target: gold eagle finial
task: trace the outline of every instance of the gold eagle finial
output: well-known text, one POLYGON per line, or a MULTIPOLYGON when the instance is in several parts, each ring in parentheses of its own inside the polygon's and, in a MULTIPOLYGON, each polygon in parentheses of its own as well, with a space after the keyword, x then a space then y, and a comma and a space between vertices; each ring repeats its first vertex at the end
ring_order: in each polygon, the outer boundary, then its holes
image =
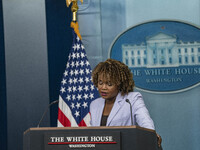
MULTIPOLYGON (((75 1, 79 1, 77 0, 66 0, 67 7, 70 7, 68 6, 72 3, 71 2, 75 1)), ((82 4, 83 2, 83 0, 79 0, 81 1, 82 4)))
MULTIPOLYGON (((72 2, 72 4, 73 4, 71 8, 71 10, 73 14, 73 21, 75 22, 77 20, 76 17, 77 19, 76 14, 77 10, 78 12, 78 7, 77 2, 78 0, 66 0, 66 4, 68 8, 72 2)), ((82 2, 80 3, 83 3, 83 0, 79 0, 82 2)))

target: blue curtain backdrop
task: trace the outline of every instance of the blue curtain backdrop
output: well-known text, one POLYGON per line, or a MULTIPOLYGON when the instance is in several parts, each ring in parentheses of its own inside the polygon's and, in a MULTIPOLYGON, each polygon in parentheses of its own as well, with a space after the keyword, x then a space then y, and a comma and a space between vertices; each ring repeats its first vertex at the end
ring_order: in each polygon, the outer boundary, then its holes
MULTIPOLYGON (((71 47, 72 41, 72 32, 70 26, 70 25, 72 18, 71 7, 67 8, 66 4, 64 0, 59 1, 57 0, 46 0, 46 10, 47 32, 47 40, 48 50, 49 80, 49 84, 50 102, 57 100, 58 100, 59 96, 60 86, 61 81, 65 68, 68 57, 68 54, 71 47)), ((57 110, 58 106, 54 104, 51 108, 50 117, 51 126, 53 127, 57 126, 57 110)))
POLYGON ((3 22, 3 21, 2 0, 0 0, 0 149, 2 150, 6 150, 7 148, 7 125, 6 108, 6 83, 5 66, 5 57, 4 40, 3 22))

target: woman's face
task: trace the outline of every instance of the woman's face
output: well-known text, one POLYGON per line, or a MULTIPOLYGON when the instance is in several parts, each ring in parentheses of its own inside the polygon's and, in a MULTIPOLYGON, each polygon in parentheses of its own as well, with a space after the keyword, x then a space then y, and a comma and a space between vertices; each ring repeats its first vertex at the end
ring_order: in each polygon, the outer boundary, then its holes
POLYGON ((115 101, 117 94, 118 96, 119 89, 117 85, 111 82, 111 81, 109 76, 103 76, 101 73, 98 78, 98 90, 102 98, 106 99, 104 100, 115 101))

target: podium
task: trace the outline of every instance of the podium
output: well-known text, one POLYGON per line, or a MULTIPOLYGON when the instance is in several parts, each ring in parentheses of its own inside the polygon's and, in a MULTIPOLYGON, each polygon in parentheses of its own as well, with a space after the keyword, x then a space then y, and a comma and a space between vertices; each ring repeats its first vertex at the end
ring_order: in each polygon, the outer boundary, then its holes
POLYGON ((23 150, 80 150, 157 150, 158 148, 156 132, 153 130, 148 129, 136 126, 125 126, 123 127, 54 127, 30 128, 24 132, 23 137, 23 150))

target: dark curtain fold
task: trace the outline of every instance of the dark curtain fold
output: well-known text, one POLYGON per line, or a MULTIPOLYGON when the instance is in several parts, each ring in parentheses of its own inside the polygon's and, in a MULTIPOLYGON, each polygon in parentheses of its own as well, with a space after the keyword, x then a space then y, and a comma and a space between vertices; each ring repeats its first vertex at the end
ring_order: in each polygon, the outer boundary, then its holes
POLYGON ((5 55, 4 42, 4 38, 3 21, 3 15, 2 4, 2 0, 0 0, 0 150, 6 150, 7 148, 7 117, 6 112, 7 114, 6 97, 6 80, 5 63, 5 55))
MULTIPOLYGON (((57 100, 58 100, 60 88, 61 79, 65 69, 66 64, 68 57, 69 51, 71 47, 72 41, 72 31, 70 27, 70 23, 72 19, 71 7, 67 8, 65 1, 61 0, 62 1, 54 0, 46 0, 46 12, 47 32, 47 36, 48 54, 48 58, 49 80, 49 84, 50 102, 57 100)), ((53 105, 50 110, 50 119, 51 125, 52 127, 57 126, 57 110, 58 106, 57 105, 53 105)))

